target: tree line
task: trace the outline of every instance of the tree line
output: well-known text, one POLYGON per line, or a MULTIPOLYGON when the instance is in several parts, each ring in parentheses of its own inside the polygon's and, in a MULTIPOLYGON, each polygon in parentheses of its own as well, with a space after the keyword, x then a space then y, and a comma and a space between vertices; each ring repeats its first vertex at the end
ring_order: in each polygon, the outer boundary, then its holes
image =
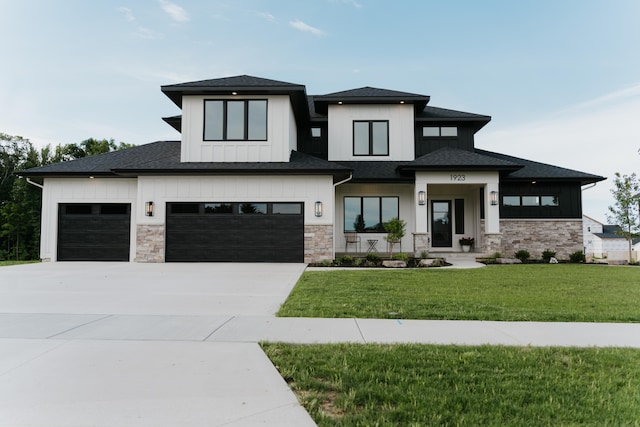
POLYGON ((39 259, 40 226, 42 190, 30 184, 23 178, 19 178, 19 172, 27 169, 123 149, 132 147, 134 145, 121 142, 117 143, 113 140, 89 138, 79 143, 59 144, 53 147, 49 145, 38 149, 26 138, 0 133, 0 260, 26 260, 39 259))

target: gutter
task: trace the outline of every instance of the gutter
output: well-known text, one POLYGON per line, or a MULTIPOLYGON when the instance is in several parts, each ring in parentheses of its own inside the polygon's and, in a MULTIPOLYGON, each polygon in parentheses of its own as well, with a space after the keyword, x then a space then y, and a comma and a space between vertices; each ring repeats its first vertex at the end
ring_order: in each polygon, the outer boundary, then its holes
POLYGON ((351 172, 348 178, 345 179, 334 184, 333 185, 334 187, 334 191, 337 186, 345 183, 353 179, 353 172, 351 172))
POLYGON ((43 190, 44 190, 44 186, 41 184, 37 183, 33 181, 28 177, 26 177, 26 182, 43 190))

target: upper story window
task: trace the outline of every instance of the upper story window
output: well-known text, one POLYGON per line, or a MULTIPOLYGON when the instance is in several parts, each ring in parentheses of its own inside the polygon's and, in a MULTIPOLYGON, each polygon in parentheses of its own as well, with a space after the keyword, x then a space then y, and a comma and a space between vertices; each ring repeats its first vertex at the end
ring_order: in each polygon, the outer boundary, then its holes
POLYGON ((529 207, 533 206, 552 207, 559 207, 559 200, 558 196, 534 196, 503 196, 503 206, 516 206, 529 207))
POLYGON ((263 141, 267 140, 267 100, 204 100, 204 140, 209 141, 263 141))
POLYGON ((388 121, 353 121, 353 152, 354 156, 389 156, 389 142, 388 121))
POLYGON ((458 133, 457 127, 438 127, 425 126, 423 129, 423 137, 456 137, 458 133))

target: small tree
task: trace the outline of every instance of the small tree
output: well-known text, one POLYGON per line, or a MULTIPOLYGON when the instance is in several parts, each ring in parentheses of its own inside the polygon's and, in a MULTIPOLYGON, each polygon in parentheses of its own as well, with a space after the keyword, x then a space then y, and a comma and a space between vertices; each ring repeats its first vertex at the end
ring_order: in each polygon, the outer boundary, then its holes
POLYGON ((400 240, 404 237, 405 233, 406 222, 402 220, 397 217, 394 217, 389 221, 383 224, 384 228, 387 233, 385 237, 389 245, 390 253, 390 258, 394 257, 393 256, 393 248, 395 244, 400 242, 400 240))
POLYGON ((634 172, 629 176, 616 172, 614 183, 615 187, 611 191, 615 201, 614 206, 609 206, 609 210, 611 214, 606 217, 608 221, 621 227, 616 233, 626 238, 628 243, 629 261, 632 262, 632 239, 637 236, 640 229, 640 218, 637 217, 640 213, 640 182, 634 172))

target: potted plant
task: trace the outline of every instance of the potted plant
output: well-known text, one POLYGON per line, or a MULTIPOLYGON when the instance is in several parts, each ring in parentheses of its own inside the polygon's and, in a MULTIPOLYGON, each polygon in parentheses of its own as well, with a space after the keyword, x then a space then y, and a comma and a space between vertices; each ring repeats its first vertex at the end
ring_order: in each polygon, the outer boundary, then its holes
POLYGON ((472 237, 463 237, 459 239, 459 242, 462 248, 463 252, 469 252, 474 243, 475 239, 472 237))

